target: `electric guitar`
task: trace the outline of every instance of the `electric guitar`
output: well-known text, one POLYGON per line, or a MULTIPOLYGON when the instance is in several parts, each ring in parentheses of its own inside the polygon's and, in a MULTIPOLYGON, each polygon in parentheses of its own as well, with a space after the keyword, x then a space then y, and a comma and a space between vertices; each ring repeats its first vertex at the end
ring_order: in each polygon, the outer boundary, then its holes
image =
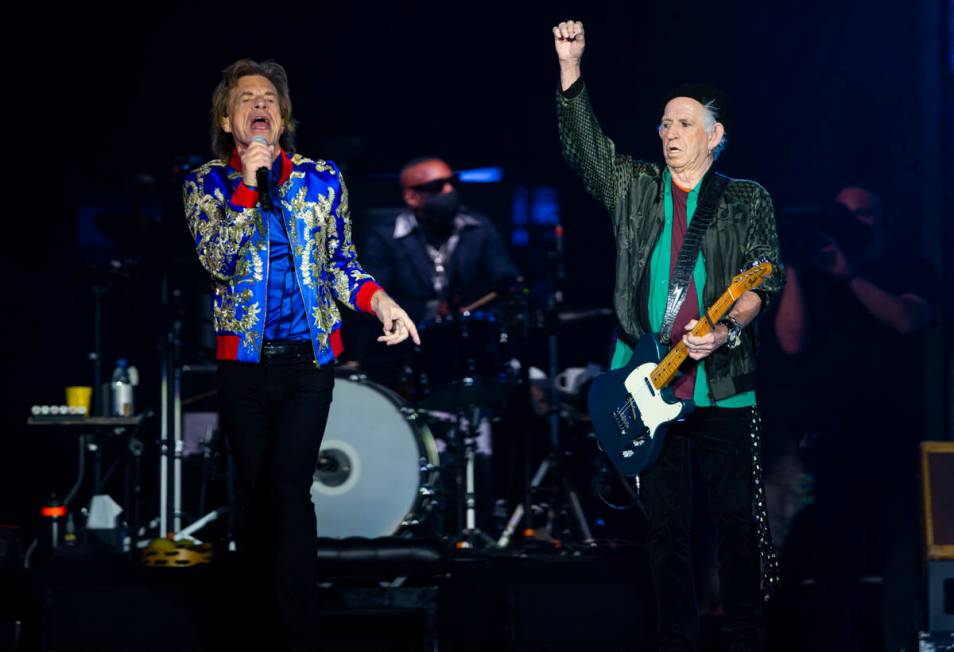
MULTIPOLYGON (((637 341, 632 358, 626 366, 603 374, 594 380, 589 392, 588 406, 599 444, 619 472, 628 477, 636 476, 655 462, 660 454, 669 424, 685 419, 694 409, 693 401, 676 399, 669 385, 677 375, 678 369, 688 355, 688 351, 681 338, 671 349, 660 343, 657 335, 648 332, 637 341)), ((691 331, 693 336, 703 336, 709 333, 743 293, 760 285, 773 269, 770 263, 762 262, 734 276, 731 285, 706 312, 691 331)))

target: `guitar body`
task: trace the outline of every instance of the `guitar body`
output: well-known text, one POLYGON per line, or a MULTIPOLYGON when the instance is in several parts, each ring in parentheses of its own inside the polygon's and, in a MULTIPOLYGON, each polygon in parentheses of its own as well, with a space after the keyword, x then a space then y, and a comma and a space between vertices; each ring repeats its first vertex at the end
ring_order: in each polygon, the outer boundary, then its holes
POLYGON ((601 447, 619 472, 628 477, 634 477, 653 464, 659 457, 669 424, 686 418, 694 409, 693 401, 675 399, 671 388, 656 389, 648 377, 668 352, 653 334, 646 334, 638 340, 632 358, 625 367, 605 373, 594 380, 589 392, 588 405, 595 431, 601 447))
MULTIPOLYGON (((695 409, 692 400, 677 400, 668 385, 677 377, 681 365, 688 356, 688 350, 684 342, 677 342, 670 351, 661 345, 656 336, 647 333, 637 341, 632 358, 625 367, 603 374, 594 381, 589 392, 588 405, 595 431, 601 447, 619 472, 632 478, 656 462, 661 452, 667 429, 672 422, 685 419, 695 409)), ((702 337, 712 332, 715 326, 744 292, 758 287, 773 270, 773 265, 764 259, 734 276, 728 288, 704 313, 704 319, 697 320, 691 331, 692 336, 702 337)))

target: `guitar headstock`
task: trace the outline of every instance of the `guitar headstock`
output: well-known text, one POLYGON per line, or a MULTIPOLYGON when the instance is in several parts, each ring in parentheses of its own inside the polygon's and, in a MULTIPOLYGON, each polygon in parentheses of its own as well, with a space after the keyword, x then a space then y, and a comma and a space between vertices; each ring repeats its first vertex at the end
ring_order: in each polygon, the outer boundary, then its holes
POLYGON ((767 276, 771 274, 773 270, 773 265, 764 258, 734 276, 729 291, 735 299, 743 292, 753 289, 759 286, 767 276))

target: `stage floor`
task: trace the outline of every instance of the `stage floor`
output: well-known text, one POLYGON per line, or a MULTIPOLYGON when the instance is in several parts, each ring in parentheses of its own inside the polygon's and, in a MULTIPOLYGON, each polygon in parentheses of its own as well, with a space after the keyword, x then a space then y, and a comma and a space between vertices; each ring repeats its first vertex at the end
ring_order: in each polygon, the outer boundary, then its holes
MULTIPOLYGON (((645 551, 637 544, 616 544, 579 552, 537 550, 492 554, 452 551, 436 573, 405 577, 393 575, 359 579, 322 578, 320 625, 326 651, 375 652, 482 650, 614 652, 653 650, 654 607, 645 551)), ((248 613, 248 605, 238 604, 240 592, 234 558, 224 557, 206 566, 186 568, 148 568, 123 560, 51 564, 28 571, 0 569, 0 650, 89 651, 144 651, 281 650, 276 643, 237 614, 248 613), (264 640, 249 641, 249 630, 263 635, 264 640), (17 630, 21 647, 12 647, 17 630)), ((810 598, 802 589, 790 588, 767 606, 770 650, 822 649, 802 646, 814 626, 810 598)), ((702 621, 702 652, 723 650, 718 641, 719 615, 707 614, 702 621)), ((877 594, 869 597, 870 617, 876 613, 877 594)), ((876 640, 867 650, 878 650, 876 640)))

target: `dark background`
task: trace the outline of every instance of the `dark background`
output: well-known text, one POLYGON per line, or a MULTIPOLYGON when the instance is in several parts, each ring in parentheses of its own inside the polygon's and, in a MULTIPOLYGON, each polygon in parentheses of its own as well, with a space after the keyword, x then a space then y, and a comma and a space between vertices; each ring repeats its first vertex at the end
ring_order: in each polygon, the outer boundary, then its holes
MULTIPOLYGON (((505 169, 504 184, 488 189, 466 188, 466 197, 509 233, 509 195, 517 185, 556 186, 566 235, 569 305, 576 307, 609 307, 612 294, 613 252, 609 222, 560 160, 553 99, 558 77, 550 27, 565 18, 583 19, 588 34, 584 71, 602 125, 622 150, 650 160, 659 157, 655 127, 664 90, 684 80, 704 80, 726 89, 734 102, 731 141, 719 165, 728 175, 756 179, 772 193, 777 209, 826 201, 845 183, 860 183, 882 191, 897 241, 928 255, 948 282, 951 276, 952 135, 950 4, 941 1, 873 4, 859 0, 802 2, 797 8, 747 0, 733 3, 459 3, 401 2, 327 7, 321 3, 224 4, 144 3, 108 13, 91 6, 28 18, 8 26, 24 42, 6 55, 7 165, 4 265, 6 292, 3 425, 0 434, 0 522, 33 527, 39 503, 54 489, 62 493, 71 482, 74 444, 24 425, 30 404, 61 402, 64 385, 89 383, 92 330, 91 266, 129 256, 141 259, 126 278, 108 277, 112 289, 104 304, 104 369, 108 374, 117 356, 128 355, 144 374, 138 398, 142 407, 156 407, 160 275, 169 270, 188 292, 204 286, 177 201, 176 161, 187 156, 207 160, 210 95, 222 69, 237 58, 275 59, 288 68, 302 154, 336 160, 349 176, 357 232, 368 209, 398 203, 397 189, 382 174, 395 173, 403 160, 425 153, 446 157, 456 169, 497 164, 505 169), (125 248, 101 239, 88 226, 90 216, 102 211, 148 215, 146 237, 125 248)), ((941 317, 925 339, 932 381, 926 402, 926 438, 950 438, 951 355, 948 291, 941 317)))

